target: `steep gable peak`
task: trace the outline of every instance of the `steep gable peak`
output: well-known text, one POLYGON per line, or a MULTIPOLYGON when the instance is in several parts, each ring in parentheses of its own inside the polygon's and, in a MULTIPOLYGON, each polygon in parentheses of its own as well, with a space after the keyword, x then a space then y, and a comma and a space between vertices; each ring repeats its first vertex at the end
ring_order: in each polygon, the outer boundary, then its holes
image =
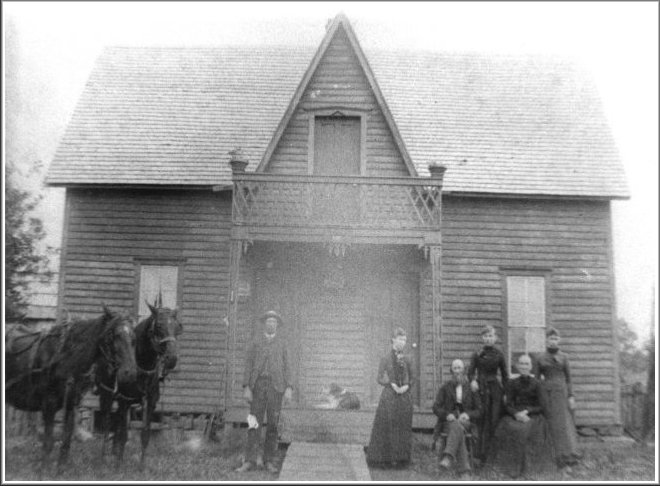
POLYGON ((285 130, 297 109, 308 86, 327 50, 337 35, 345 35, 368 81, 369 85, 384 116, 393 138, 408 171, 411 176, 418 176, 417 171, 408 152, 383 95, 379 87, 374 74, 360 45, 356 35, 347 16, 340 12, 326 24, 326 33, 299 84, 288 107, 283 116, 256 170, 257 172, 264 171, 268 165, 275 150, 285 130))

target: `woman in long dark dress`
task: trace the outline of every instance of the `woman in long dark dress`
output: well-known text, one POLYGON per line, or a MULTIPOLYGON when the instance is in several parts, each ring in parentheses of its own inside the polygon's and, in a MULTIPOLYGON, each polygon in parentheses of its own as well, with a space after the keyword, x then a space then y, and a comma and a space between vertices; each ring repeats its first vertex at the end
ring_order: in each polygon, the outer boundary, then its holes
POLYGON ((389 466, 403 466, 409 463, 411 458, 413 405, 410 387, 414 384, 413 370, 410 359, 402 353, 406 343, 406 332, 401 328, 396 328, 392 335, 392 350, 380 360, 378 374, 378 383, 384 387, 378 404, 372 428, 370 440, 366 453, 368 463, 372 465, 389 466))
POLYGON ((572 388, 568 355, 559 350, 560 334, 555 328, 549 328, 546 333, 546 351, 537 355, 535 365, 537 374, 540 378, 546 404, 545 413, 556 454, 557 465, 561 468, 567 468, 576 464, 582 456, 578 451, 577 433, 575 427, 573 415, 575 404, 572 388))
POLYGON ((543 413, 541 382, 531 375, 532 363, 530 356, 523 353, 518 359, 517 368, 521 375, 508 381, 506 389, 506 402, 505 409, 507 414, 500 421, 495 433, 494 440, 497 445, 493 450, 492 459, 492 464, 495 469, 514 478, 526 475, 531 472, 549 471, 553 466, 552 444, 549 435, 547 423, 543 413))
POLYGON ((478 424, 478 443, 475 455, 482 463, 486 461, 495 430, 503 412, 503 405, 504 389, 508 380, 508 371, 506 366, 504 354, 495 345, 497 338, 496 330, 488 324, 482 331, 482 339, 484 344, 481 350, 473 353, 468 371, 468 377, 473 392, 479 392, 481 399, 481 417, 478 424), (498 369, 501 376, 498 380, 498 369))

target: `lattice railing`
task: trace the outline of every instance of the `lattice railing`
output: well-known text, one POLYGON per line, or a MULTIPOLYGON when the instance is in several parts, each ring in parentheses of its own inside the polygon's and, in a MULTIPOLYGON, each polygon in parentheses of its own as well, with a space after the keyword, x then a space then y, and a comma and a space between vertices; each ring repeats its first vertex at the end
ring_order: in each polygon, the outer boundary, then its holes
POLYGON ((233 210, 233 220, 234 224, 264 226, 353 227, 376 229, 437 229, 440 225, 441 181, 431 178, 397 178, 342 176, 289 176, 270 174, 243 173, 234 175, 233 210))

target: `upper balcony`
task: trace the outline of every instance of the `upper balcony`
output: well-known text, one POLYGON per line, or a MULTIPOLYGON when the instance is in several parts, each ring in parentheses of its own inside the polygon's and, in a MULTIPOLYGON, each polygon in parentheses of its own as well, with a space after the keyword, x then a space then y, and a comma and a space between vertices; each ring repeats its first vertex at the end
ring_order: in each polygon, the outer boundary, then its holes
POLYGON ((441 192, 443 167, 431 177, 381 177, 290 175, 233 171, 233 203, 232 216, 235 237, 255 240, 357 242, 407 243, 424 244, 438 242, 441 220, 441 192))

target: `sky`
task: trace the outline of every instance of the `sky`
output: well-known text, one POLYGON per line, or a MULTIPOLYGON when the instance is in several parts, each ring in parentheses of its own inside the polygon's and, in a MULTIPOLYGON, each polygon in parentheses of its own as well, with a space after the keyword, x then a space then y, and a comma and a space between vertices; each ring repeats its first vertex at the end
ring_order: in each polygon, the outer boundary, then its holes
POLYGON ((210 2, 2 2, 4 46, 3 65, 4 132, 3 160, 11 160, 23 169, 25 187, 44 196, 39 210, 48 231, 47 243, 58 248, 62 237, 63 189, 44 188, 42 180, 101 48, 108 45, 176 45, 297 44, 318 46, 324 34, 326 21, 343 11, 359 32, 379 41, 372 47, 481 52, 500 54, 556 54, 573 61, 592 73, 627 176, 631 199, 612 202, 617 315, 629 322, 642 341, 649 338, 652 320, 657 319, 658 217, 658 2, 210 2), (31 171, 37 160, 42 163, 31 171))

